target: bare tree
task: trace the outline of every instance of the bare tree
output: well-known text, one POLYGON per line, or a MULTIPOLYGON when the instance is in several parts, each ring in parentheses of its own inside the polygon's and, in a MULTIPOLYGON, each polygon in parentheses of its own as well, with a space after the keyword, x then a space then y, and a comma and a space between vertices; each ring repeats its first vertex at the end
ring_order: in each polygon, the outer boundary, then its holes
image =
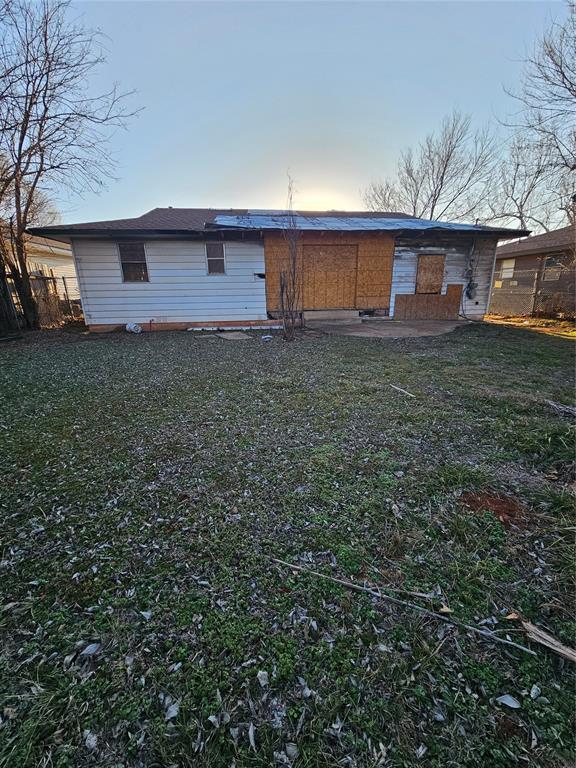
POLYGON ((572 225, 576 224, 576 174, 564 174, 559 181, 557 187, 552 191, 557 201, 559 211, 561 211, 564 218, 564 222, 572 225))
MULTIPOLYGON (((9 226, 13 256, 8 262, 28 329, 37 327, 38 321, 27 265, 25 231, 39 216, 38 201, 53 197, 61 185, 78 194, 87 190, 98 191, 112 174, 114 165, 107 148, 113 130, 124 126, 131 113, 125 106, 127 94, 120 92, 116 85, 100 95, 89 95, 89 79, 104 60, 100 34, 70 20, 68 0, 42 0, 36 4, 23 0, 4 0, 0 8, 0 173, 0 210, 5 226, 9 226)), ((8 259, 7 250, 1 249, 0 258, 8 259)))
POLYGON ((416 149, 408 149, 401 154, 394 178, 371 184, 364 192, 365 205, 371 210, 399 210, 420 218, 462 220, 478 217, 492 183, 496 157, 494 140, 488 129, 472 130, 470 116, 454 112, 443 120, 439 131, 426 136, 416 149))
POLYGON ((301 232, 298 227, 294 210, 294 188, 293 179, 288 175, 287 211, 286 216, 286 225, 282 232, 286 245, 286 256, 280 264, 279 284, 280 294, 280 307, 283 330, 283 336, 286 341, 294 341, 296 334, 296 330, 301 321, 303 280, 302 269, 302 255, 300 246, 301 232))
POLYGON ((534 52, 526 61, 523 81, 520 90, 512 94, 520 105, 520 114, 512 122, 532 134, 535 142, 547 145, 551 165, 566 172, 576 172, 576 2, 569 0, 568 5, 568 17, 562 22, 555 22, 538 43, 534 52))
POLYGON ((372 181, 363 193, 364 203, 369 210, 377 212, 408 212, 407 206, 407 202, 398 187, 397 182, 388 179, 381 181, 372 181))
POLYGON ((525 229, 545 231, 565 223, 570 217, 572 195, 576 190, 571 175, 557 170, 551 161, 549 144, 542 141, 535 142, 530 134, 518 133, 513 138, 500 163, 495 180, 494 190, 487 200, 489 211, 484 218, 485 222, 519 226, 525 229))

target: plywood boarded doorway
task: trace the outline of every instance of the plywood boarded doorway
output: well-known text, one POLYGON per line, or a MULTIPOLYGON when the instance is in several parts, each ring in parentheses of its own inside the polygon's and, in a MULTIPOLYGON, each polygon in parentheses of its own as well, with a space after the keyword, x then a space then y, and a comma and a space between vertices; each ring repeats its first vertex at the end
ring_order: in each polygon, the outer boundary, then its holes
POLYGON ((303 245, 304 272, 303 289, 303 304, 305 309, 354 309, 356 302, 356 290, 358 249, 356 245, 303 245))

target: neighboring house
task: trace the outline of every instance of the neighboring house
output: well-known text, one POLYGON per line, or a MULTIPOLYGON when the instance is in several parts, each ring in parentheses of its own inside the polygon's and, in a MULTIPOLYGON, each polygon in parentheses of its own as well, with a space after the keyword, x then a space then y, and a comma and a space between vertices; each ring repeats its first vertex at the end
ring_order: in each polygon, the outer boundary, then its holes
POLYGON ((497 248, 495 269, 490 311, 496 314, 515 315, 575 315, 576 308, 576 231, 574 226, 568 226, 551 232, 529 237, 497 248))
POLYGON ((133 321, 148 329, 165 329, 270 325, 278 315, 280 274, 288 256, 287 228, 292 221, 298 230, 298 248, 302 278, 302 301, 305 312, 346 310, 404 319, 453 319, 459 316, 482 318, 486 311, 498 239, 517 237, 527 232, 472 225, 422 220, 398 213, 340 212, 299 212, 231 210, 157 208, 137 218, 31 229, 32 234, 72 244, 86 323, 94 330, 109 330, 133 321))
MULTIPOLYGON (((31 291, 35 302, 40 327, 55 327, 70 319, 80 319, 82 314, 80 295, 71 246, 67 243, 27 233, 25 237, 25 246, 31 291)), ((0 308, 0 315, 5 318, 9 328, 14 324, 21 325, 23 320, 23 312, 13 275, 8 262, 3 304, 0 308)), ((10 233, 7 227, 3 227, 0 233, 4 247, 13 251, 8 253, 9 261, 16 260, 14 251, 15 247, 10 238, 10 233)))
POLYGON ((32 235, 27 237, 26 246, 29 272, 33 275, 38 275, 55 278, 55 287, 60 298, 66 299, 66 292, 71 301, 80 299, 80 297, 71 245, 67 243, 32 235))

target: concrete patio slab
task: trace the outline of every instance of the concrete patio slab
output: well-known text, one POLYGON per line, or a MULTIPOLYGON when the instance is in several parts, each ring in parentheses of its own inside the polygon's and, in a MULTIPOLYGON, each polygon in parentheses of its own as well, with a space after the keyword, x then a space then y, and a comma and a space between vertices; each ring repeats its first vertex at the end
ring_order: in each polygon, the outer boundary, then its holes
POLYGON ((244 332, 240 331, 226 331, 215 334, 215 335, 221 338, 228 340, 241 340, 250 339, 251 337, 250 335, 244 332))
POLYGON ((329 321, 308 321, 305 326, 311 330, 334 335, 380 338, 404 338, 441 335, 452 331, 456 328, 469 324, 466 320, 447 321, 443 320, 430 320, 398 321, 387 319, 364 320, 356 319, 355 320, 329 321))

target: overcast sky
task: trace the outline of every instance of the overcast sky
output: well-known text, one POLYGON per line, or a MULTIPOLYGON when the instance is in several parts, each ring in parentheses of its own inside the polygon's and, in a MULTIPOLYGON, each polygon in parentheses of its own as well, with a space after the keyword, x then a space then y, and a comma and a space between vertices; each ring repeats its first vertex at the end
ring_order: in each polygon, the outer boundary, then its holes
POLYGON ((297 208, 362 208, 361 189, 392 170, 399 151, 433 129, 452 108, 471 113, 477 125, 506 116, 514 107, 503 86, 513 87, 519 81, 522 59, 551 20, 566 14, 562 2, 274 2, 264 2, 76 2, 73 9, 88 25, 100 28, 108 37, 108 62, 97 77, 100 88, 118 80, 124 88, 137 90, 132 105, 145 107, 126 132, 115 135, 112 147, 118 160, 117 181, 111 181, 107 191, 62 203, 62 219, 69 222, 136 216, 156 206, 284 207, 288 169, 295 180, 297 208))

